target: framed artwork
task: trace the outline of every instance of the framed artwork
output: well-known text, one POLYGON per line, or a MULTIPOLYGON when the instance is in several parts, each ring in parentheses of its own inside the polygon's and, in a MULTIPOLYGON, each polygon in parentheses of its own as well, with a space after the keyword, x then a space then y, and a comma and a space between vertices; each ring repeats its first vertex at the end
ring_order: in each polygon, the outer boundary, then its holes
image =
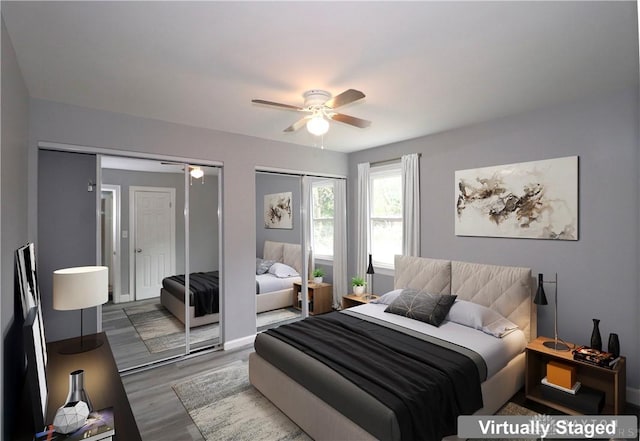
POLYGON ((547 239, 564 240, 578 240, 578 156, 455 171, 455 234, 459 236, 474 236, 547 239))
POLYGON ((264 196, 264 218, 265 228, 270 229, 293 229, 292 214, 292 192, 284 192, 282 193, 269 194, 264 196))
MULTIPOLYGON (((45 342, 44 328, 42 312, 41 301, 36 265, 35 247, 33 243, 30 243, 17 249, 15 258, 17 267, 23 314, 25 321, 32 308, 36 308, 36 318, 38 322, 38 328, 41 335, 41 341, 45 342)), ((47 358, 46 345, 42 345, 43 357, 46 366, 47 358)))
POLYGON ((45 422, 48 396, 48 390, 46 376, 46 363, 44 355, 46 352, 46 344, 42 337, 43 335, 38 315, 37 307, 33 307, 28 313, 23 327, 25 352, 27 365, 26 374, 28 375, 26 380, 31 400, 31 408, 34 420, 34 426, 36 431, 40 431, 45 426, 45 422))

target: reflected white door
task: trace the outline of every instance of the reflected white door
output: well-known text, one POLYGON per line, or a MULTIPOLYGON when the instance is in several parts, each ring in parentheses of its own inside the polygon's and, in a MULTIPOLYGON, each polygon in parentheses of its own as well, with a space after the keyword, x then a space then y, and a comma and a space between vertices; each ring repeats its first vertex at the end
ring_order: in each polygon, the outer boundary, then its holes
POLYGON ((131 187, 133 195, 134 219, 133 228, 133 256, 135 256, 135 300, 141 300, 159 296, 163 278, 175 274, 175 189, 169 188, 155 188, 131 187))

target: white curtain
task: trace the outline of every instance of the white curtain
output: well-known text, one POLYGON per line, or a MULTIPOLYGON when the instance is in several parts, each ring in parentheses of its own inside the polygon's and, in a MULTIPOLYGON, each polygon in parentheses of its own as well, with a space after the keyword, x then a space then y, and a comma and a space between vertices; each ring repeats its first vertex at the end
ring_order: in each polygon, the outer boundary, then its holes
POLYGON ((351 291, 347 283, 347 236, 346 213, 346 180, 337 178, 334 182, 334 247, 333 254, 333 304, 334 308, 340 308, 342 295, 349 293, 351 291))
POLYGON ((420 203, 419 180, 419 154, 410 154, 402 156, 401 161, 402 186, 403 194, 403 254, 411 256, 420 256, 420 203))
POLYGON ((368 262, 368 255, 370 251, 369 197, 370 193, 369 188, 369 175, 370 163, 362 163, 358 165, 357 198, 357 216, 356 261, 356 275, 367 279, 367 286, 371 286, 371 276, 366 274, 368 262))

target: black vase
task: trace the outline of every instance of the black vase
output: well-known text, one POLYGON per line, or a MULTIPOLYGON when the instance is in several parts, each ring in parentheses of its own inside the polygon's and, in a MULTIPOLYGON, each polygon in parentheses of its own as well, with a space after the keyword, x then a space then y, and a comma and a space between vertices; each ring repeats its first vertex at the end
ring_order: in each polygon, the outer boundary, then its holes
POLYGON ((599 324, 600 320, 598 319, 592 319, 593 321, 593 328, 591 336, 590 343, 591 348, 600 351, 602 350, 602 341, 600 332, 599 328, 599 324))
POLYGON ((620 354, 620 347, 618 335, 615 333, 610 333, 608 343, 608 352, 613 353, 614 357, 618 357, 620 354))

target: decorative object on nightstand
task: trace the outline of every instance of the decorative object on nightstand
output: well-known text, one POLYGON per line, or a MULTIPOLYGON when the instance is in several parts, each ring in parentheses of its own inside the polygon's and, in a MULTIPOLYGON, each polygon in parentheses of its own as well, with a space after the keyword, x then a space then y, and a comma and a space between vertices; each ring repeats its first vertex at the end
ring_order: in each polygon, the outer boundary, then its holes
POLYGON ((81 401, 87 404, 89 412, 93 412, 93 407, 84 387, 84 370, 77 370, 69 373, 69 391, 66 399, 65 404, 72 402, 81 401))
POLYGON ((558 338, 557 302, 558 301, 557 278, 557 272, 553 281, 543 281, 543 274, 539 273, 538 276, 538 288, 533 302, 537 305, 546 305, 548 304, 543 285, 544 283, 553 284, 555 285, 554 314, 554 341, 545 341, 544 346, 557 351, 569 351, 569 346, 565 344, 562 340, 558 338))
POLYGON ((365 287, 366 283, 363 277, 357 276, 353 276, 352 279, 353 293, 357 295, 362 295, 364 292, 365 287))
POLYGON ((590 341, 590 347, 599 351, 603 350, 602 349, 602 341, 600 332, 599 328, 599 324, 600 320, 593 318, 593 327, 591 336, 590 341))
POLYGON ((102 345, 102 341, 96 338, 84 339, 83 324, 83 309, 105 304, 108 300, 108 268, 104 266, 86 266, 60 269, 53 272, 53 309, 58 310, 80 310, 80 344, 61 349, 66 354, 72 354, 84 352, 95 349, 102 345))
POLYGON ((371 278, 371 291, 375 291, 373 289, 373 276, 375 273, 372 261, 372 254, 369 254, 369 258, 367 271, 366 272, 371 278))
POLYGON ((612 353, 615 357, 619 357, 620 353, 620 345, 619 341, 618 334, 614 333, 610 333, 608 341, 608 352, 612 353))
POLYGON ((313 282, 317 284, 322 283, 323 283, 323 277, 325 273, 324 269, 318 267, 313 270, 313 282))
POLYGON ((75 431, 84 425, 90 412, 86 402, 80 401, 74 401, 67 403, 58 409, 54 417, 53 426, 58 433, 67 434, 75 431))

